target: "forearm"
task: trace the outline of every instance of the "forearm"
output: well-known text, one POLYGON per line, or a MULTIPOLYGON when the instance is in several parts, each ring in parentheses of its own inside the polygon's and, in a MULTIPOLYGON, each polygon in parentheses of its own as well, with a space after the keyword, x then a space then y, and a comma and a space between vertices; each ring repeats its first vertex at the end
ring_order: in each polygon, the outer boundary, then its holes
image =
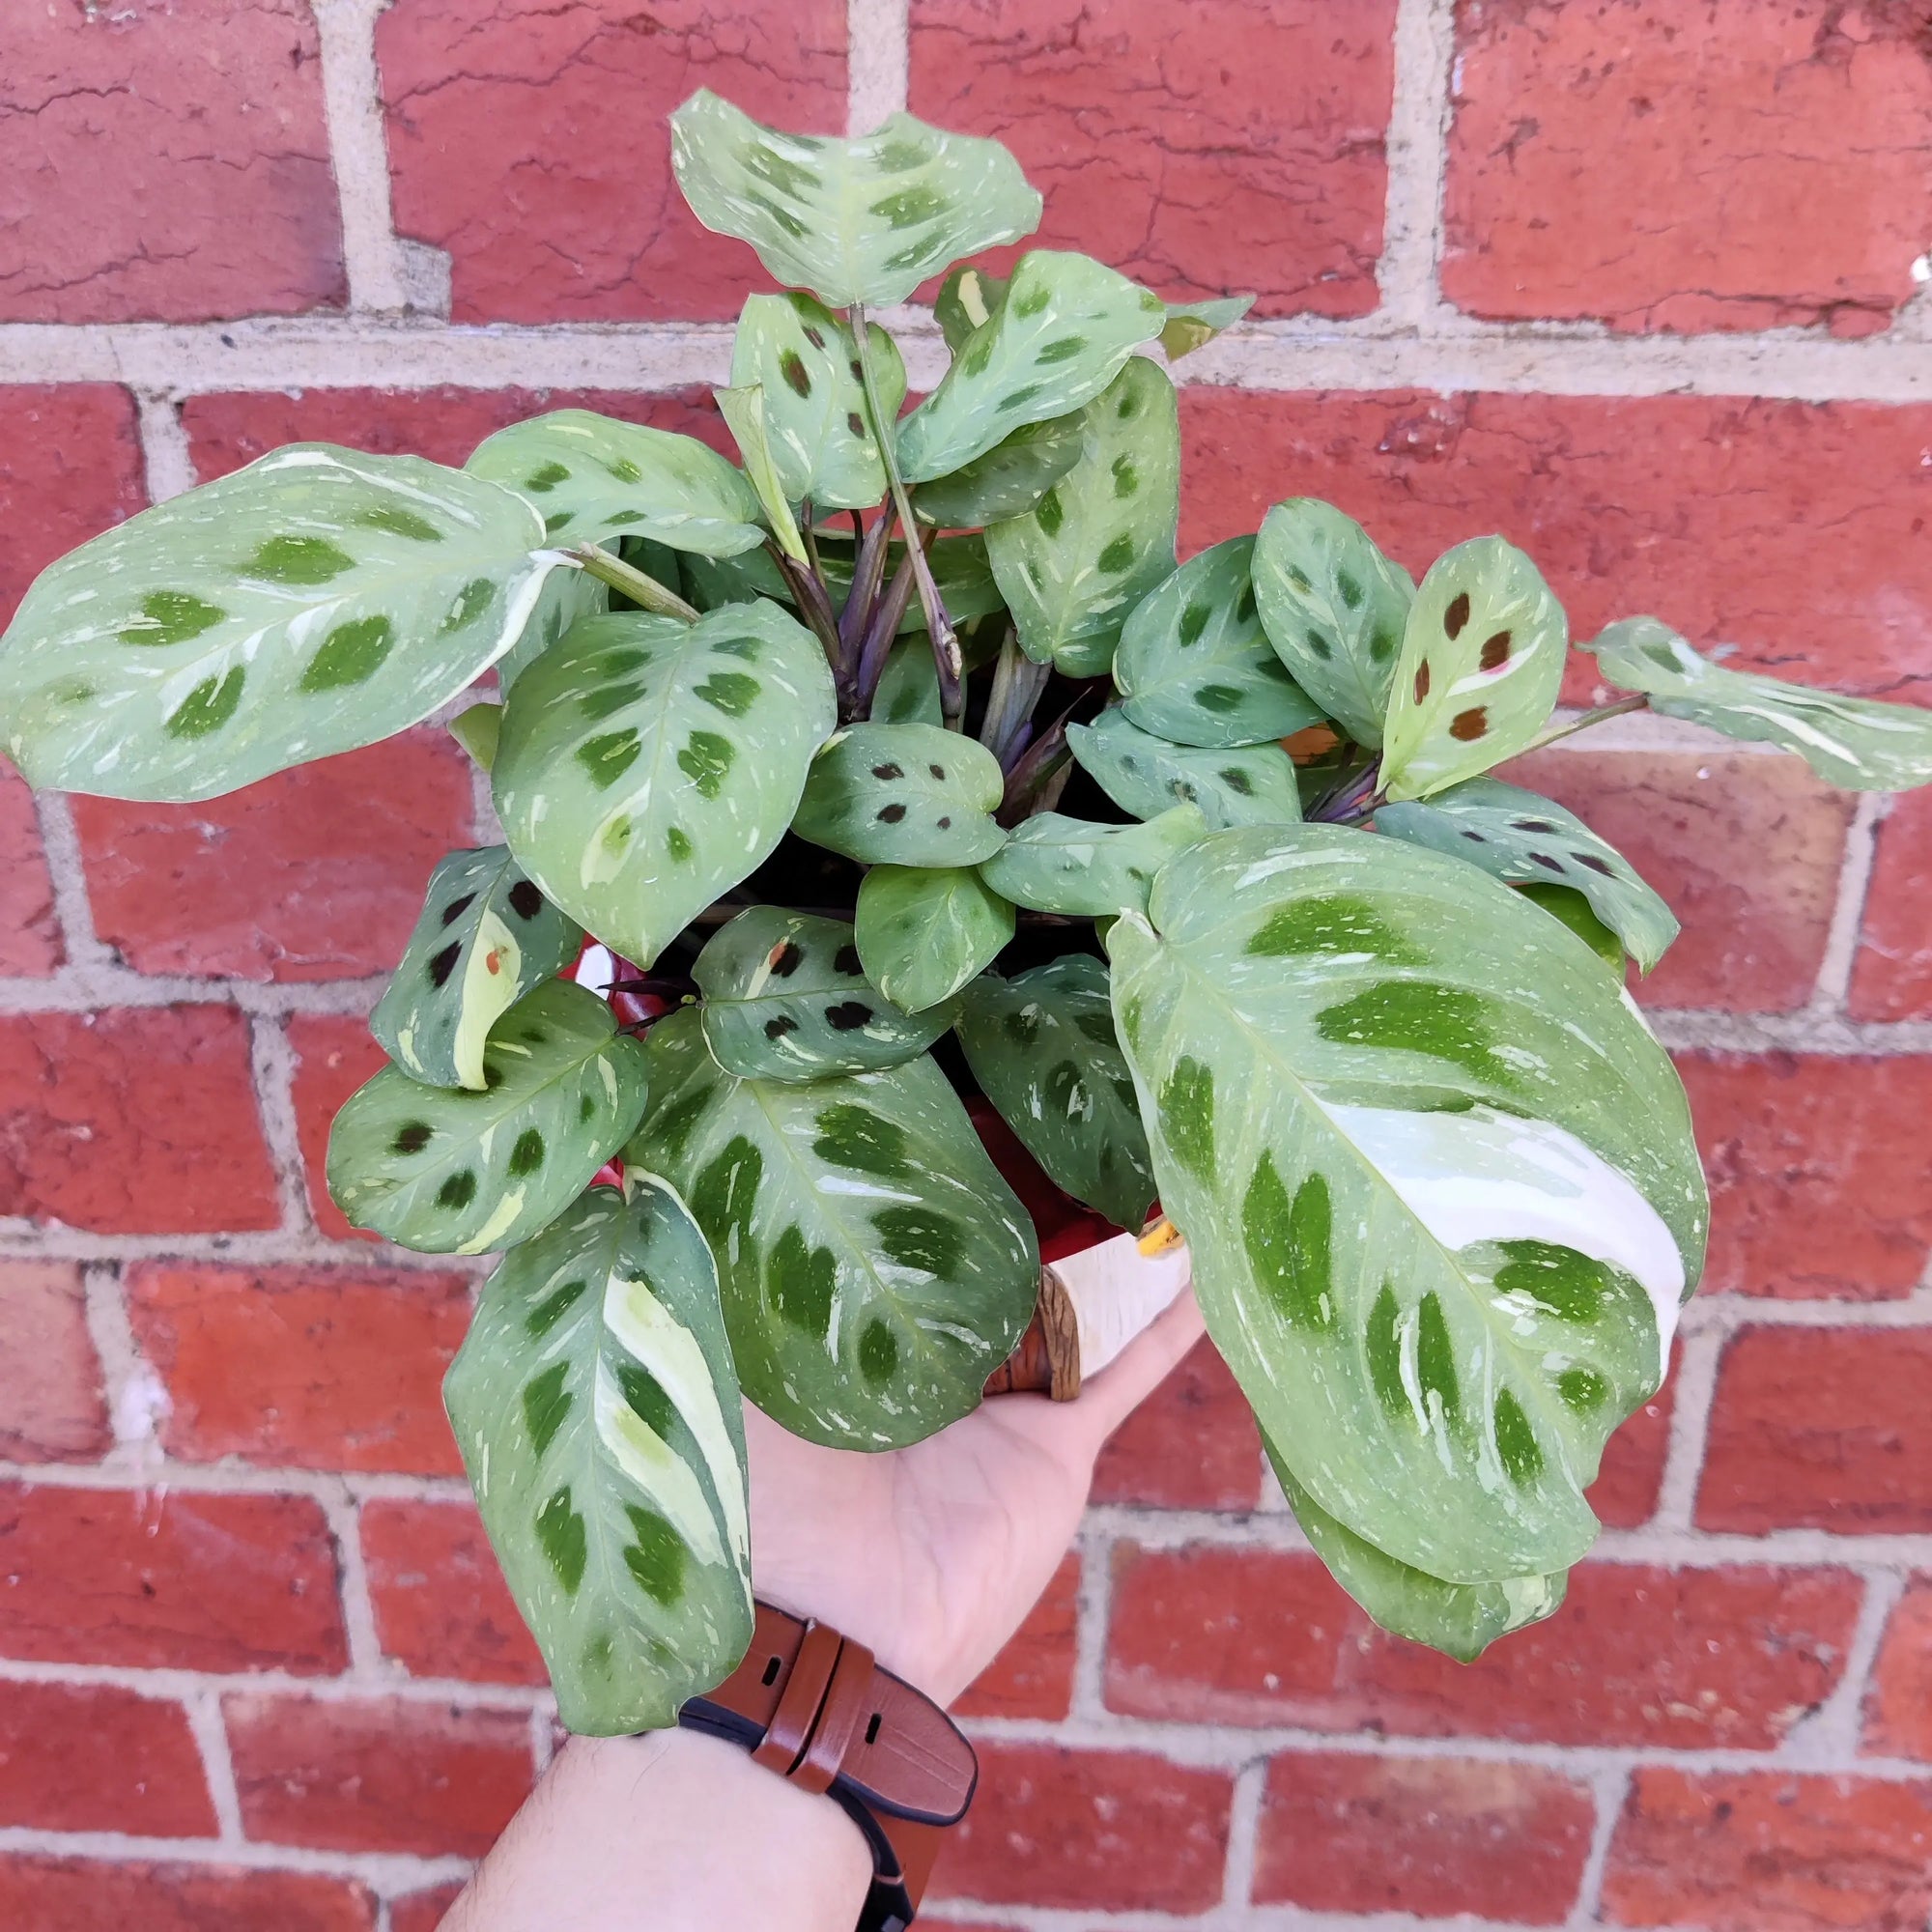
POLYGON ((858 1829, 830 1799, 806 1793, 754 1763, 736 1747, 685 1730, 630 1739, 571 1739, 498 1842, 444 1923, 449 1932, 715 1932, 718 1927, 757 1926, 775 1932, 852 1932, 869 1885, 872 1861, 858 1829))

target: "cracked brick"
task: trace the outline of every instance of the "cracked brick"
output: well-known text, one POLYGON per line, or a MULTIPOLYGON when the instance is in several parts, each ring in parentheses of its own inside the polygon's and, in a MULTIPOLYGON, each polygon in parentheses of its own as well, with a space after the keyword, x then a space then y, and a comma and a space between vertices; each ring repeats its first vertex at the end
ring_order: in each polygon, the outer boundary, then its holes
POLYGON ((24 780, 4 759, 0 759, 0 976, 45 976, 63 963, 64 948, 55 910, 51 881, 42 843, 32 794, 24 780))

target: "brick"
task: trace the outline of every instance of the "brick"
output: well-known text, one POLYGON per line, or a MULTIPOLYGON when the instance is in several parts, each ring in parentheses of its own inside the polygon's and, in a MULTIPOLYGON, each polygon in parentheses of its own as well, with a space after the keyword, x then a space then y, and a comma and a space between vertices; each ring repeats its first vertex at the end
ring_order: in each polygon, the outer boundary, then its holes
POLYGON ((1292 1724, 1319 1730, 1380 1729, 1412 1736, 1485 1736, 1569 1745, 1751 1748, 1773 1746, 1828 1694, 1841 1673, 1861 1594, 1857 1577, 1834 1570, 1732 1566, 1673 1572, 1657 1566, 1587 1563, 1574 1571, 1566 1603, 1553 1618, 1499 1640, 1476 1664, 1464 1665, 1376 1629, 1309 1555, 1199 1546, 1162 1552, 1125 1545, 1116 1549, 1114 1606, 1104 1690, 1108 1708, 1130 1716, 1236 1724, 1292 1724))
POLYGON ((269 1229, 279 1225, 279 1204, 253 1094, 247 1021, 231 1008, 200 1005, 80 1013, 43 1012, 0 1016, 0 1214, 32 1217, 99 1234, 172 1234, 269 1229))
POLYGON ((436 1932, 450 1908, 465 1889, 462 1884, 450 1884, 412 1894, 392 1902, 390 1910, 390 1932, 436 1932))
POLYGON ((1233 1780, 1223 1772, 1180 1766, 1147 1751, 1105 1752, 981 1740, 977 1746, 981 1772, 974 1804, 963 1823, 948 1833, 934 1877, 933 1896, 958 1896, 990 1904, 1197 1913, 1221 1899, 1233 1780))
POLYGON ((1932 1156, 1917 1135, 1898 1133, 1897 1122, 1924 1118, 1932 1103, 1932 1059, 1773 1054, 1750 1057, 1714 1054, 1679 1056, 1711 1188, 1714 1231, 1704 1288, 1787 1298, 1890 1299, 1910 1293, 1922 1275, 1932 1245, 1932 1156))
MULTIPOLYGON (((24 385, 0 385, 0 520, 8 538, 0 548, 0 625, 8 621, 35 575, 65 553, 143 508, 147 499, 134 402, 127 390, 107 384, 24 385)), ((0 182, 10 179, 8 169, 0 165, 0 182)))
POLYGON ((1061 1563, 1038 1602, 996 1659, 951 1707, 955 1716, 1059 1719, 1067 1717, 1071 1707, 1081 1565, 1079 1555, 1070 1552, 1061 1563))
POLYGON ((1873 867, 1847 1004, 1854 1019, 1888 1021, 1932 1018, 1932 929, 1924 913, 1932 884, 1932 792, 1918 791, 1896 798, 1877 834, 1873 867))
POLYGON ((1500 776, 1564 803, 1621 851, 1670 905, 1684 928, 1652 974, 1633 983, 1635 996, 1645 1007, 1782 1012, 1803 1007, 1813 992, 1828 938, 1854 800, 1817 780, 1800 759, 1744 752, 1634 753, 1554 750, 1510 762, 1500 776), (1748 849, 1751 865, 1741 867, 1736 855, 1748 849))
POLYGON ((1528 1925, 1561 1922, 1577 1894, 1591 1839, 1595 1806, 1587 1785, 1538 1767, 1488 1761, 1311 1752, 1284 1754, 1270 1762, 1259 1830, 1254 1895, 1257 1901, 1342 1913, 1408 1913, 1430 1918, 1465 1914, 1528 1925))
POLYGON ((338 203, 328 156, 316 27, 299 0, 153 0, 121 8, 11 6, 0 28, 0 177, 11 190, 0 206, 0 321, 96 323, 140 320, 185 322, 342 305, 346 297, 338 203))
POLYGON ((1641 1926, 1690 1925, 1720 1932, 1919 1932, 1932 1902, 1932 1784, 1783 1773, 1690 1773, 1662 1768, 1638 1768, 1611 1845, 1603 1892, 1603 1912, 1611 1923, 1641 1926))
POLYGON ((72 802, 97 933, 137 971, 282 981, 337 980, 389 972, 402 954, 435 864, 451 848, 473 844, 469 762, 440 728, 425 727, 399 739, 297 767, 225 796, 185 807, 80 796, 72 802))
POLYGON ((0 1857, 0 1921, 22 1932, 375 1932, 378 1906, 372 1892, 356 1882, 316 1875, 220 1866, 107 1862, 15 1855, 0 1857))
POLYGON ((182 1706, 116 1687, 14 1682, 0 1694, 0 1826, 62 1831, 108 1831, 154 1837, 213 1836, 218 1829, 197 1747, 182 1706))
POLYGON ((549 1682, 539 1652, 519 1615, 472 1504, 377 1499, 364 1504, 361 1514, 361 1545, 383 1654, 402 1664, 412 1676, 538 1686, 549 1682))
POLYGON ((667 115, 696 89, 706 85, 760 120, 798 132, 843 133, 846 112, 843 0, 800 0, 778 10, 739 0, 661 0, 644 14, 629 0, 504 0, 481 12, 465 0, 404 0, 378 21, 377 47, 387 112, 396 227, 451 254, 453 317, 457 322, 726 318, 750 289, 769 287, 749 248, 701 230, 671 181, 667 115))
POLYGON ((64 946, 55 911, 52 888, 29 786, 6 760, 0 757, 0 976, 44 976, 64 962, 64 946))
POLYGON ((22 1462, 86 1461, 104 1450, 110 1439, 100 1368, 87 1323, 84 1287, 78 1267, 69 1263, 0 1259, 0 1459, 22 1462))
POLYGON ((128 1277, 128 1310, 141 1352, 162 1377, 172 1405, 159 1432, 168 1453, 195 1463, 234 1456, 270 1466, 460 1474, 462 1465, 441 1406, 440 1379, 468 1329, 471 1291, 468 1276, 425 1271, 143 1264, 128 1277))
POLYGON ((1720 1361, 1695 1518, 1702 1527, 1754 1533, 1790 1526, 1814 1526, 1841 1534, 1918 1532, 1932 1528, 1932 1416, 1923 1398, 1932 1370, 1932 1330, 1747 1329, 1731 1340, 1720 1361))
POLYGON ((273 1669, 307 1675, 338 1673, 347 1662, 333 1547, 322 1508, 307 1497, 43 1488, 0 1484, 0 1655, 29 1660, 231 1673, 273 1669))
POLYGON ((1661 1391, 1621 1425, 1605 1445, 1597 1479, 1585 1493, 1592 1510, 1607 1528, 1634 1528, 1649 1520, 1656 1511, 1668 1449, 1677 1367, 1682 1347, 1673 1350, 1672 1364, 1661 1391))
POLYGON ((1771 7, 1752 0, 1472 0, 1460 10, 1444 213, 1443 293, 1463 309, 1490 318, 1596 319, 1622 332, 1733 330, 1827 324, 1833 334, 1860 335, 1883 328, 1916 291, 1910 270, 1932 219, 1922 156, 1932 141, 1932 71, 1925 65, 1921 8, 1804 0, 1771 7))
POLYGON ((181 408, 196 475, 205 482, 230 472, 291 441, 327 440, 381 454, 414 454, 453 466, 461 465, 485 437, 515 422, 554 410, 579 408, 699 438, 736 459, 709 391, 693 387, 664 393, 511 388, 480 391, 445 385, 422 389, 316 388, 298 391, 227 392, 189 397, 181 408))
MULTIPOLYGON (((1932 504, 1932 408, 1662 395, 1648 398, 1388 392, 1255 393, 1203 385, 1180 392, 1185 457, 1184 552, 1256 527, 1267 505, 1295 494, 1335 501, 1417 573, 1454 542, 1495 530, 1531 553, 1569 611, 1573 637, 1590 639, 1613 617, 1654 611, 1698 643, 1736 643, 1735 666, 1912 701, 1932 701, 1921 613, 1932 606, 1932 549, 1921 537, 1932 504)), ((1586 702, 1596 679, 1578 660, 1569 695, 1586 702)))
MULTIPOLYGON (((1375 307, 1386 186, 1385 141, 1393 79, 1393 0, 1200 0, 1184 12, 1142 0, 912 0, 909 94, 913 112, 946 127, 996 137, 1013 150, 1047 203, 1040 230, 1023 244, 1087 251, 1172 298, 1257 290, 1256 314, 1364 315, 1375 307)), ((1002 270, 1018 248, 990 259, 1002 270)))
POLYGON ((1262 1451, 1252 1410, 1212 1343, 1204 1339, 1108 1441, 1096 1463, 1092 1493, 1094 1502, 1181 1509, 1242 1511, 1253 1509, 1260 1500, 1262 1451))
POLYGON ((327 1147, 330 1124, 341 1104, 385 1064, 385 1057, 361 1019, 331 1015, 296 1015, 287 1022, 286 1033, 295 1057, 293 1095, 308 1202, 317 1226, 326 1235, 342 1239, 372 1239, 352 1228, 328 1195, 326 1182, 327 1147))
POLYGON ((489 1849, 529 1790, 533 1776, 527 1721, 522 1713, 447 1707, 396 1699, 318 1700, 240 1692, 222 1700, 244 1829, 256 1840, 314 1848, 479 1857, 489 1849))
POLYGON ((1932 1577, 1922 1573, 1912 1577, 1890 1614, 1874 1668, 1865 1705, 1863 1745, 1866 1752, 1932 1761, 1932 1577))

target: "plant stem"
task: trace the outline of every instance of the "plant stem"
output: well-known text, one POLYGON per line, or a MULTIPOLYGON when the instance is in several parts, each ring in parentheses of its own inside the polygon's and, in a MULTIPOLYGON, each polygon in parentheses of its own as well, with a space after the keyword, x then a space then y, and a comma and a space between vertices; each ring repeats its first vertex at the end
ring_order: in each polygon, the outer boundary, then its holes
POLYGON ((1033 710, 1051 674, 1051 667, 1036 664, 1021 651, 1010 623, 1001 644, 985 714, 980 726, 980 740, 1006 769, 1010 770, 1029 740, 1033 710))
POLYGON ((821 643, 837 685, 843 696, 849 681, 849 668, 840 639, 838 622, 822 581, 808 564, 792 556, 780 544, 768 537, 764 546, 790 589, 800 612, 821 643))
POLYGON ((563 553, 575 566, 582 569, 654 613, 675 617, 692 624, 697 621, 701 612, 653 578, 595 545, 586 544, 563 553))
POLYGON ((855 554, 853 579, 839 620, 840 640, 848 652, 856 652, 864 641, 883 582, 885 562, 894 517, 891 507, 882 508, 867 530, 855 510, 854 519, 859 525, 859 541, 855 554))
POLYGON ((1611 718, 1632 713, 1649 707, 1650 697, 1644 695, 1635 695, 1580 714, 1577 717, 1548 730, 1523 748, 1524 753, 1535 751, 1611 718))

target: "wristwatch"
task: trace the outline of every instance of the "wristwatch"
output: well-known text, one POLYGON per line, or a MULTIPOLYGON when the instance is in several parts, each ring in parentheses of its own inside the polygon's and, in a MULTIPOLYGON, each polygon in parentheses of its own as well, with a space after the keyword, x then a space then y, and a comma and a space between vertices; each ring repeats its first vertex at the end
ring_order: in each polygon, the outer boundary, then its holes
POLYGON ((678 1725, 739 1744, 758 1762, 807 1791, 830 1796, 854 1819, 872 1852, 875 1875, 856 1932, 900 1932, 912 1923, 938 1851, 941 1833, 965 1815, 977 1783, 978 1764, 971 1746, 939 1705, 876 1663, 869 1649, 816 1620, 802 1620, 759 1601, 752 1642, 742 1662, 721 1685, 681 1706, 678 1725))

